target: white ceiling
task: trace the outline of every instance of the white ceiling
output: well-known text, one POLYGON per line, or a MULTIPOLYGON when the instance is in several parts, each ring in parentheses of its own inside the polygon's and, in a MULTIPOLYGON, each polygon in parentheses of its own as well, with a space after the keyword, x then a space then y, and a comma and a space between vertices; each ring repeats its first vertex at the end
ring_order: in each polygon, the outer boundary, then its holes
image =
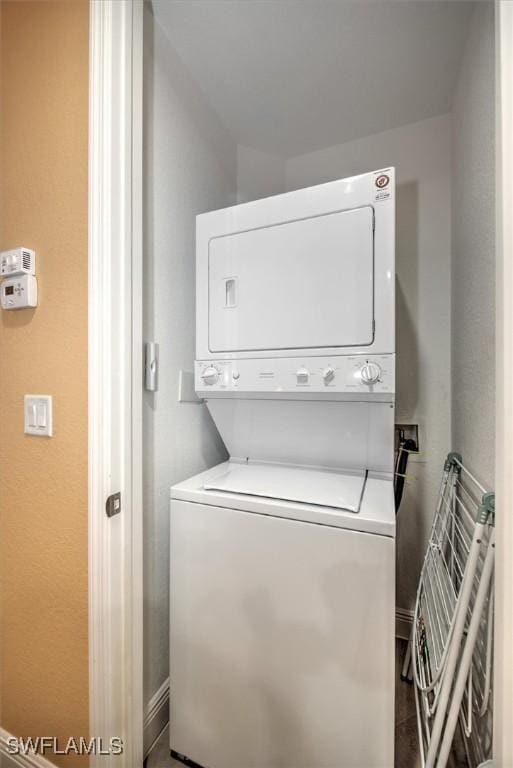
POLYGON ((234 138, 242 144, 283 156, 293 156, 358 138, 449 111, 473 4, 464 0, 153 0, 154 12, 178 54, 234 138))

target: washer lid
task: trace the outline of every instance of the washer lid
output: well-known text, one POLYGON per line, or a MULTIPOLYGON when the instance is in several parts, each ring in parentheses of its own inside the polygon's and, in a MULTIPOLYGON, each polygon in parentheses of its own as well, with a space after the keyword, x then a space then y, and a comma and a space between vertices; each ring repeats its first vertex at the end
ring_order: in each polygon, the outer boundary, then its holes
POLYGON ((204 490, 219 491, 310 504, 337 509, 341 509, 356 513, 359 511, 366 481, 366 471, 344 472, 274 465, 262 463, 236 464, 229 463, 225 472, 204 483, 204 490))
MULTIPOLYGON (((245 464, 231 460, 218 465, 171 487, 171 509, 175 501, 192 502, 190 509, 192 514, 195 504, 207 505, 215 516, 217 507, 248 513, 254 513, 275 519, 282 518, 300 522, 317 524, 391 537, 395 537, 396 521, 392 475, 388 474, 368 472, 365 479, 359 474, 359 482, 364 482, 363 495, 358 513, 340 508, 319 505, 319 497, 313 503, 293 501, 225 490, 216 490, 218 479, 226 476, 233 469, 250 470, 249 475, 256 464, 245 464)), ((258 465, 265 473, 266 477, 270 477, 269 468, 274 469, 281 473, 285 470, 288 477, 290 470, 295 470, 304 476, 303 482, 307 483, 306 476, 313 482, 310 474, 333 476, 346 480, 354 475, 351 471, 347 472, 320 470, 279 465, 270 465, 259 461, 258 465)), ((264 492, 268 492, 266 484, 264 492)))

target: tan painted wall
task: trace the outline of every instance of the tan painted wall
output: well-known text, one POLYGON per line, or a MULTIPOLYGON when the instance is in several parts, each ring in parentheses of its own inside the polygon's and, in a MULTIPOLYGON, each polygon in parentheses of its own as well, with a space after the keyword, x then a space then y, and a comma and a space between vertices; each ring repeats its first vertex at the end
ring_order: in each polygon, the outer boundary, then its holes
MULTIPOLYGON (((72 0, 57 2, 1 2, 0 250, 24 244, 37 250, 40 306, 35 310, 0 314, 0 467, 1 672, 0 726, 17 735, 87 736, 88 727, 87 506, 87 167, 88 113, 88 0, 72 0), (54 397, 54 437, 50 439, 23 436, 23 393, 49 393, 54 397)), ((72 765, 82 760, 56 758, 58 764, 72 765)))

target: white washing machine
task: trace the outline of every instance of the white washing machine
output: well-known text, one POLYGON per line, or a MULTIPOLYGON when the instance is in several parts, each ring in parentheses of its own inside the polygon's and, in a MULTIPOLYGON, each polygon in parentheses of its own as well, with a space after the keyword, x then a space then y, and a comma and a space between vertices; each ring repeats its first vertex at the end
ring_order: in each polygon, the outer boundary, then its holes
POLYGON ((230 460, 171 488, 170 742, 173 753, 206 768, 393 768, 394 722, 395 526, 393 467, 395 378, 394 269, 394 170, 387 169, 198 216, 197 225, 197 335, 196 390, 205 400, 229 452, 230 460))

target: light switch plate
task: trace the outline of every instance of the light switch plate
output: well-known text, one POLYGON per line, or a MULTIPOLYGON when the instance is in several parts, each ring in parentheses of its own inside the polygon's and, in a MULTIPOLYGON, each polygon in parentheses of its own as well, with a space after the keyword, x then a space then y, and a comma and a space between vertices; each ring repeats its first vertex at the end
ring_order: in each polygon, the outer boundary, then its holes
POLYGON ((25 395, 24 400, 24 431, 26 435, 52 437, 52 396, 48 395, 25 395))

